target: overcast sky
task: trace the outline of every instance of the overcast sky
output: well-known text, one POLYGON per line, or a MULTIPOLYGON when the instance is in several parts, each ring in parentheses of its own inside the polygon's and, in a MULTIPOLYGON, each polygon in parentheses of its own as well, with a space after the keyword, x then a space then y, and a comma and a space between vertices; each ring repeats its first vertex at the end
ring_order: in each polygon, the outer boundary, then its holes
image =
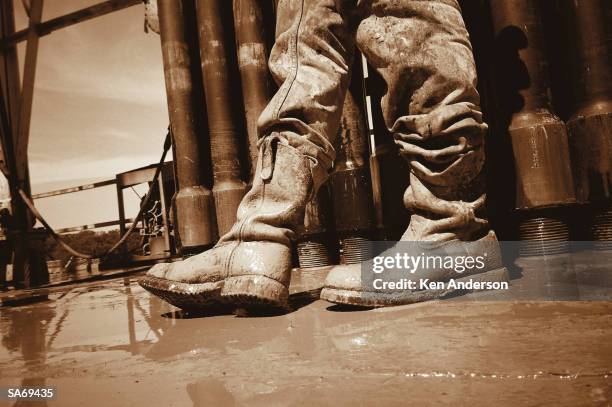
MULTIPOLYGON (((92 179, 112 178, 118 173, 159 161, 168 122, 159 36, 153 33, 145 34, 143 29, 144 6, 137 5, 127 9, 66 28, 41 38, 37 67, 29 148, 30 173, 34 193, 63 187, 77 185, 92 179)), ((36 205, 54 227, 65 227, 117 219, 116 195, 112 187, 98 190, 36 200, 36 205)), ((43 21, 97 3, 102 0, 44 0, 43 21)), ((17 29, 26 28, 27 20, 20 0, 14 0, 17 29)), ((135 215, 138 199, 132 191, 126 190, 127 217, 135 215)), ((19 46, 20 64, 23 64, 24 44, 19 46)))
MULTIPOLYGON (((119 172, 155 162, 160 155, 168 121, 159 38, 155 33, 145 34, 143 28, 143 5, 137 5, 130 8, 60 30, 42 38, 40 42, 34 97, 29 151, 31 180, 35 186, 52 181, 65 181, 87 178, 110 177, 119 172)), ((43 21, 100 2, 100 0, 44 0, 43 21)), ((21 1, 15 2, 17 29, 26 27, 27 22, 21 1)), ((23 64, 23 44, 20 48, 20 63, 23 64)))

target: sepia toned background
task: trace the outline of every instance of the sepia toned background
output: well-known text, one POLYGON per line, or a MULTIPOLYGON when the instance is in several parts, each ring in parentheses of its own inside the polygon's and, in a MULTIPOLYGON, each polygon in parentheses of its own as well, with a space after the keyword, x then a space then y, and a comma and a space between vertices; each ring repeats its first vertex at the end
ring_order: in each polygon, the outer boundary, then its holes
MULTIPOLYGON (((29 152, 31 178, 33 194, 115 177, 114 174, 153 163, 159 159, 168 121, 159 37, 155 34, 144 35, 144 5, 138 5, 60 30, 42 38, 40 42, 34 96, 29 152)), ((59 228, 117 219, 116 196, 113 186, 83 192, 38 200, 37 206, 53 226, 59 228)), ((98 3, 98 0, 46 0, 43 14, 43 21, 98 3)), ((139 200, 135 193, 125 193, 128 216, 137 213, 139 200)), ((18 3, 15 12, 17 31, 27 27, 27 18, 23 8, 18 3)), ((23 70, 25 42, 18 45, 20 65, 23 70)))

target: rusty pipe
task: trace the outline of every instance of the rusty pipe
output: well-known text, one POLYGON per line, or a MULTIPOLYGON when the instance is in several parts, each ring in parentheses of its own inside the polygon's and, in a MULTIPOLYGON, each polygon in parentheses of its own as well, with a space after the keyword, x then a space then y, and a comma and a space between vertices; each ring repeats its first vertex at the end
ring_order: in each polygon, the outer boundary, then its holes
POLYGON ((335 229, 338 235, 340 252, 340 263, 345 264, 359 263, 371 257, 370 245, 368 239, 374 224, 374 216, 372 188, 370 181, 368 164, 368 146, 363 115, 356 100, 362 93, 358 87, 361 78, 354 74, 349 90, 346 94, 341 122, 341 126, 334 171, 330 178, 332 188, 335 229))
POLYGON ((606 0, 577 0, 570 2, 562 2, 566 9, 565 20, 566 28, 571 34, 572 39, 569 50, 571 54, 572 68, 571 72, 574 89, 574 102, 573 116, 581 114, 607 112, 611 111, 612 85, 612 69, 610 60, 612 56, 612 29, 608 26, 612 21, 612 4, 606 0))
POLYGON ((573 103, 568 124, 577 198, 580 203, 588 204, 593 215, 589 224, 590 240, 610 242, 600 247, 612 247, 612 178, 612 27, 612 2, 601 0, 577 0, 562 3, 563 21, 569 42, 569 60, 573 103))
POLYGON ((498 61, 506 66, 499 67, 498 72, 506 75, 498 77, 498 82, 505 81, 513 88, 505 88, 506 94, 499 95, 509 99, 515 97, 517 102, 506 112, 512 115, 507 126, 512 143, 516 167, 517 186, 515 206, 519 209, 527 209, 568 204, 575 202, 569 154, 567 130, 565 124, 552 111, 549 95, 550 94, 549 67, 545 44, 545 39, 537 3, 530 0, 492 0, 491 7, 498 51, 504 56, 498 61))
POLYGON ((250 170, 250 177, 254 177, 258 154, 257 140, 258 142, 257 122, 261 113, 271 99, 273 91, 273 84, 267 64, 270 49, 269 44, 269 34, 266 30, 266 14, 272 11, 265 7, 269 4, 264 0, 234 0, 233 7, 234 24, 237 48, 238 65, 240 72, 247 128, 248 146, 251 169, 250 170))
POLYGON ((229 230, 236 220, 237 209, 246 191, 246 185, 241 179, 241 169, 239 157, 239 143, 240 137, 236 124, 235 104, 232 100, 233 92, 230 75, 231 68, 228 63, 228 57, 231 47, 226 29, 228 21, 223 21, 222 16, 231 4, 223 0, 198 0, 196 4, 199 33, 201 63, 210 136, 214 184, 213 189, 219 234, 222 235, 229 230))
POLYGON ((368 239, 374 223, 372 190, 367 162, 368 158, 368 149, 365 126, 362 113, 356 101, 356 96, 361 94, 359 75, 354 75, 345 98, 340 129, 335 145, 337 155, 333 172, 328 183, 321 187, 316 196, 306 207, 304 225, 300 228, 297 249, 300 268, 320 267, 330 265, 332 260, 330 254, 331 240, 329 236, 330 229, 335 229, 339 245, 340 263, 345 264, 359 263, 371 257, 371 246, 368 239), (333 224, 329 214, 333 212, 333 224), (331 193, 332 198, 330 203, 329 197, 331 193))
MULTIPOLYGON (((503 114, 507 119, 507 130, 511 140, 515 164, 516 184, 515 208, 519 210, 519 237, 524 243, 526 254, 534 253, 527 248, 533 244, 557 249, 560 241, 568 241, 568 226, 563 217, 553 216, 548 209, 575 203, 575 197, 569 155, 567 128, 564 122, 553 113, 550 98, 549 64, 546 52, 545 39, 539 7, 545 6, 529 0, 492 0, 491 9, 497 53, 497 79, 503 114)), ((568 245, 561 244, 565 249, 568 245)))
POLYGON ((606 1, 592 0, 578 0, 573 2, 563 2, 565 31, 569 33, 570 74, 574 104, 571 108, 571 113, 568 123, 576 183, 577 199, 582 203, 612 199, 612 29, 608 28, 612 20, 612 4, 606 1))
POLYGON ((330 195, 329 184, 325 183, 319 189, 314 197, 306 206, 305 210, 304 223, 297 228, 297 249, 299 268, 311 268, 328 266, 332 264, 332 260, 329 248, 330 244, 330 240, 328 235, 330 222, 330 195))
POLYGON ((160 25, 160 33, 168 107, 173 136, 173 145, 176 158, 176 177, 178 188, 174 198, 178 233, 182 248, 195 249, 210 245, 214 240, 215 236, 211 218, 213 205, 211 191, 204 186, 200 169, 200 159, 197 146, 199 142, 196 126, 196 115, 194 111, 194 93, 190 68, 191 61, 184 23, 184 2, 175 0, 157 0, 160 25))

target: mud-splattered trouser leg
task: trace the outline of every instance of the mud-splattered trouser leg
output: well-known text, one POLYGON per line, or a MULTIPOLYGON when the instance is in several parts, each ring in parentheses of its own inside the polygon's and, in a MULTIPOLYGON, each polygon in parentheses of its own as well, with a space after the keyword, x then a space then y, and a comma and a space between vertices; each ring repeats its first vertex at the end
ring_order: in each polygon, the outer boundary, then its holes
POLYGON ((402 240, 447 240, 455 238, 470 240, 477 238, 486 228, 486 221, 481 218, 484 202, 482 171, 484 160, 484 134, 486 130, 479 107, 479 96, 476 89, 476 72, 471 47, 458 4, 453 0, 372 0, 367 17, 362 20, 357 30, 357 45, 387 83, 387 91, 382 101, 382 108, 386 125, 393 134, 403 154, 410 163, 410 185, 405 194, 405 203, 413 212, 410 224, 402 240))
POLYGON ((355 36, 354 21, 361 18, 356 31, 357 45, 386 81, 387 91, 382 101, 385 121, 411 166, 410 185, 405 195, 405 203, 414 212, 404 240, 447 240, 455 238, 471 241, 487 228, 481 213, 484 205, 482 174, 486 125, 482 123, 472 50, 456 0, 280 0, 278 6, 276 41, 269 62, 271 71, 280 88, 260 117, 259 124, 260 138, 276 133, 311 159, 315 187, 324 181, 335 157, 332 145, 339 124, 344 97, 348 83, 355 36))
POLYGON ((355 9, 356 0, 279 0, 277 11, 276 41, 271 53, 269 65, 272 74, 280 88, 261 115, 258 123, 259 139, 275 133, 310 158, 315 187, 319 186, 326 178, 335 158, 333 143, 339 125, 344 97, 349 79, 349 69, 354 52, 354 24, 349 23, 349 16, 355 9))

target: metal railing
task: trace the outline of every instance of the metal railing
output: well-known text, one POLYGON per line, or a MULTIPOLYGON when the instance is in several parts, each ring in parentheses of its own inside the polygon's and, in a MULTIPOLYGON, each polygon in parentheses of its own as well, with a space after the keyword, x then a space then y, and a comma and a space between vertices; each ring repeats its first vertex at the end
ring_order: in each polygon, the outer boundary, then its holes
MULTIPOLYGON (((90 183, 72 187, 49 191, 31 195, 33 200, 40 199, 74 193, 114 185, 117 183, 116 178, 115 178, 92 183, 90 183)), ((61 234, 70 233, 96 229, 113 226, 121 225, 121 220, 111 220, 108 221, 56 229, 57 234, 61 234)), ((129 225, 135 221, 132 217, 124 220, 124 225, 129 225)))

